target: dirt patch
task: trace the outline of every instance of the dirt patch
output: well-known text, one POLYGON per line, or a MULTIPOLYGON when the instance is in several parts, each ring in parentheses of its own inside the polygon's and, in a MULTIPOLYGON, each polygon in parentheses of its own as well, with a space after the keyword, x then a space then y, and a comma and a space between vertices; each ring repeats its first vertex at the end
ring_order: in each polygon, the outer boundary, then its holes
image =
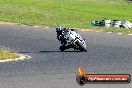
POLYGON ((16 24, 18 23, 10 22, 0 22, 0 24, 16 24))
POLYGON ((4 62, 17 61, 24 60, 32 58, 32 57, 28 55, 18 54, 19 57, 17 58, 12 59, 0 60, 0 64, 2 62, 4 62))

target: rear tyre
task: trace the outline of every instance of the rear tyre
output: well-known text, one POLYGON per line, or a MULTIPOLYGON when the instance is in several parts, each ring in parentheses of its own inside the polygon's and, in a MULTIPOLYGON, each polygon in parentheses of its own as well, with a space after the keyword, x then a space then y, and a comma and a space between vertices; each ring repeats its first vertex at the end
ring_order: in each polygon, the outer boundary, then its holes
POLYGON ((84 51, 87 52, 86 46, 85 48, 78 40, 76 43, 80 48, 80 51, 84 51))

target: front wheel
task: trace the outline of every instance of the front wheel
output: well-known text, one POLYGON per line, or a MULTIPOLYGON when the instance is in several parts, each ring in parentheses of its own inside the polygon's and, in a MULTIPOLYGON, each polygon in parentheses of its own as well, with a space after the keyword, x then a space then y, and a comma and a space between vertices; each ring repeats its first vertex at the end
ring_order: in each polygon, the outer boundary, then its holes
POLYGON ((64 46, 60 46, 59 48, 62 52, 66 49, 65 48, 64 46))
POLYGON ((84 47, 82 43, 78 41, 76 41, 76 44, 80 47, 80 51, 84 51, 87 52, 86 47, 84 47))

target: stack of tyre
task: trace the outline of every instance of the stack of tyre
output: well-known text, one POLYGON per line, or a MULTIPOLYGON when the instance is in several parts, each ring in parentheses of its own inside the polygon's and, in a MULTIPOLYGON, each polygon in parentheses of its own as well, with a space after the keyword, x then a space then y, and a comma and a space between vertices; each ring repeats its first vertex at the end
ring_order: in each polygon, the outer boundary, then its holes
POLYGON ((112 26, 115 27, 125 28, 129 29, 132 28, 132 23, 131 23, 128 21, 122 22, 118 20, 113 20, 112 26))
POLYGON ((122 23, 121 21, 117 20, 113 20, 112 25, 112 27, 121 27, 122 23))
POLYGON ((93 21, 91 24, 94 26, 104 26, 108 27, 111 26, 111 20, 104 20, 100 21, 93 21))
POLYGON ((121 27, 129 29, 132 28, 132 23, 128 22, 130 21, 125 21, 124 23, 123 21, 121 27))
POLYGON ((103 24, 99 21, 94 21, 90 24, 92 24, 92 26, 101 26, 103 24))
POLYGON ((114 27, 127 28, 129 29, 132 28, 132 23, 128 22, 130 21, 123 22, 119 20, 113 20, 111 23, 111 20, 103 20, 101 21, 93 21, 91 24, 94 26, 101 26, 110 27, 110 26, 114 27))
POLYGON ((111 20, 102 20, 102 26, 108 27, 111 26, 111 20))

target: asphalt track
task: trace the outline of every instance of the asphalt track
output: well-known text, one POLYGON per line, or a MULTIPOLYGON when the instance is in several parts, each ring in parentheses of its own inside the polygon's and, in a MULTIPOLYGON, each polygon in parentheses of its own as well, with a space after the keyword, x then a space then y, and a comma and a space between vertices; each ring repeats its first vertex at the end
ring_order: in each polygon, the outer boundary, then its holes
POLYGON ((83 86, 79 86, 76 82, 76 71, 79 65, 83 66, 86 69, 87 73, 113 73, 117 74, 124 73, 131 74, 132 76, 132 36, 124 35, 119 35, 111 33, 111 34, 103 32, 85 32, 79 31, 80 34, 85 38, 86 38, 87 44, 87 48, 88 52, 78 52, 71 49, 64 52, 60 52, 58 48, 60 44, 58 40, 56 38, 56 33, 54 29, 42 27, 25 26, 12 24, 0 24, 0 46, 4 46, 12 49, 18 52, 23 54, 30 55, 32 58, 28 60, 7 62, 1 63, 0 64, 0 88, 82 88, 132 88, 132 83, 128 84, 88 84, 83 86))

